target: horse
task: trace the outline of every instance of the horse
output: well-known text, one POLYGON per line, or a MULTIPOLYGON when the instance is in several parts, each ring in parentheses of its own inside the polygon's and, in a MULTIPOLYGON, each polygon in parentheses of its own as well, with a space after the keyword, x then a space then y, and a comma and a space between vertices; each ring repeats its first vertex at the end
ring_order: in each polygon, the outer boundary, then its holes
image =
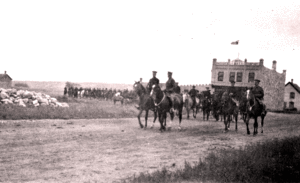
POLYGON ((119 93, 116 93, 112 98, 112 99, 115 105, 117 101, 121 101, 120 102, 123 106, 124 97, 123 97, 119 94, 120 95, 116 95, 119 93))
POLYGON ((152 110, 154 113, 154 118, 153 123, 151 127, 152 129, 153 127, 157 117, 157 111, 156 111, 153 99, 150 97, 149 93, 139 81, 137 82, 135 82, 133 86, 133 90, 136 92, 139 97, 139 102, 140 106, 139 110, 138 119, 140 127, 142 128, 146 129, 147 128, 147 124, 148 114, 149 110, 152 110), (144 127, 144 126, 141 122, 140 117, 143 111, 145 111, 146 112, 145 117, 145 128, 144 127))
POLYGON ((187 114, 187 119, 189 119, 189 113, 191 108, 193 111, 193 117, 196 118, 197 113, 200 107, 200 99, 196 97, 195 98, 196 102, 194 106, 193 103, 193 101, 191 97, 188 93, 184 92, 183 95, 184 107, 186 108, 187 114))
MULTIPOLYGON (((167 112, 169 112, 171 121, 169 129, 171 129, 172 122, 174 117, 174 113, 169 111, 172 107, 170 99, 167 96, 161 89, 160 86, 155 84, 155 85, 152 86, 152 89, 150 95, 151 97, 154 101, 157 108, 159 119, 161 126, 160 131, 166 130, 166 124, 164 126, 163 122, 167 123, 166 122, 167 114, 167 112)), ((176 111, 177 116, 178 114, 179 119, 179 123, 178 130, 181 130, 182 111, 183 109, 183 99, 181 95, 177 93, 175 93, 171 95, 174 95, 174 108, 176 111)))
POLYGON ((209 120, 209 116, 211 109, 211 99, 206 96, 204 96, 203 92, 201 92, 200 97, 201 103, 202 103, 203 119, 205 122, 205 115, 207 118, 207 120, 209 120))
POLYGON ((224 120, 225 130, 224 132, 226 132, 228 131, 230 127, 230 123, 232 119, 231 120, 232 116, 233 116, 235 120, 235 128, 236 132, 238 130, 237 125, 238 118, 239 106, 239 102, 233 98, 229 96, 228 92, 224 92, 222 96, 222 112, 224 120))
POLYGON ((247 129, 247 133, 248 135, 250 134, 249 127, 248 127, 250 119, 253 118, 254 120, 254 127, 253 136, 255 136, 258 132, 257 133, 258 128, 258 124, 257 119, 260 115, 261 119, 261 133, 263 133, 263 131, 264 119, 267 113, 267 111, 266 110, 264 115, 262 115, 263 109, 263 108, 259 103, 252 92, 251 88, 250 90, 249 88, 246 93, 247 103, 246 114, 247 114, 245 122, 246 124, 247 129))
POLYGON ((219 114, 222 114, 222 106, 221 99, 223 92, 218 92, 220 93, 214 93, 212 96, 212 114, 216 120, 217 122, 221 116, 220 122, 221 121, 223 120, 223 116, 219 114))

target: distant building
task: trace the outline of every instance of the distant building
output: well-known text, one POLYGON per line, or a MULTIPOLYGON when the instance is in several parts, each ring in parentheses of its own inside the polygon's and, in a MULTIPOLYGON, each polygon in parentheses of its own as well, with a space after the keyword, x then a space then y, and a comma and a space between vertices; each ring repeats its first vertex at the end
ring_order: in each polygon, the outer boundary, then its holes
POLYGON ((5 70, 4 74, 0 74, 0 88, 11 88, 12 86, 12 78, 8 75, 6 71, 5 70))
POLYGON ((289 81, 285 86, 284 103, 284 108, 289 109, 297 108, 297 110, 300 110, 300 87, 295 83, 293 83, 293 78, 290 83, 289 81))
MULTIPOLYGON (((276 70, 276 66, 277 62, 273 61, 272 69, 266 68, 264 65, 264 60, 262 59, 258 62, 247 62, 247 58, 243 61, 239 59, 231 60, 226 61, 228 62, 217 62, 217 59, 213 59, 213 63, 211 73, 211 83, 216 92, 223 91, 230 86, 230 81, 232 80, 236 81, 235 86, 241 91, 248 87, 253 87, 255 78, 261 80, 260 85, 264 90, 265 94, 264 99, 267 109, 282 110, 284 106, 285 78, 286 80, 286 70, 283 70, 283 73, 278 73, 276 70)), ((241 94, 241 92, 238 93, 241 94)))

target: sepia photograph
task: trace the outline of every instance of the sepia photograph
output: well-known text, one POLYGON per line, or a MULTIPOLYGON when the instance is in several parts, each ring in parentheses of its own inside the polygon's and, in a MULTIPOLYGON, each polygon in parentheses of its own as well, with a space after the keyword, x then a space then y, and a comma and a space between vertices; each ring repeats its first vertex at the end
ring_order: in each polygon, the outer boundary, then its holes
POLYGON ((13 0, 2 0, 0 6, 0 183, 160 183, 279 182, 300 182, 300 1, 261 1, 215 0, 211 1, 155 0, 150 1, 132 0, 13 0))

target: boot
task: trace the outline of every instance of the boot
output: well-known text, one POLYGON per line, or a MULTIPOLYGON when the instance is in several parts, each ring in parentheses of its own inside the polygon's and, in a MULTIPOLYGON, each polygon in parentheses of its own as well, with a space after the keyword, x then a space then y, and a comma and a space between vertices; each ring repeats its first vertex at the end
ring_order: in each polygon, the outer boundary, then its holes
POLYGON ((261 114, 262 115, 266 115, 266 107, 264 103, 263 106, 263 110, 261 114))

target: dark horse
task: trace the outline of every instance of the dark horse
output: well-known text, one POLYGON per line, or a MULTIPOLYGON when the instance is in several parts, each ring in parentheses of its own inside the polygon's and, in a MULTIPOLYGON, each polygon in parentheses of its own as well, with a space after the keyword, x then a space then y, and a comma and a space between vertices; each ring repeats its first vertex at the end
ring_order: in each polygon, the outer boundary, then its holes
POLYGON ((250 134, 249 127, 248 128, 250 118, 253 118, 254 120, 254 130, 253 135, 255 135, 259 132, 257 132, 258 128, 258 124, 257 119, 260 115, 261 119, 261 133, 263 133, 263 129, 264 119, 267 113, 266 110, 264 116, 263 114, 262 116, 263 108, 259 103, 252 92, 251 88, 250 90, 249 88, 246 93, 246 97, 248 102, 247 101, 247 105, 246 112, 247 114, 245 122, 247 127, 247 132, 248 136, 250 134))
MULTIPOLYGON (((167 96, 161 89, 159 85, 153 85, 152 90, 150 95, 153 99, 157 108, 159 119, 161 126, 160 131, 166 130, 166 125, 165 125, 162 123, 166 121, 167 113, 168 111, 170 114, 170 118, 171 120, 169 129, 170 128, 171 130, 171 125, 174 117, 174 113, 171 113, 170 110, 172 106, 171 103, 170 99, 167 96)), ((175 113, 178 115, 179 119, 179 126, 178 128, 180 131, 181 127, 182 114, 183 106, 183 99, 181 95, 176 93, 173 94, 175 96, 174 99, 174 108, 177 112, 175 113)))
POLYGON ((222 121, 223 117, 221 114, 222 114, 222 106, 223 108, 221 100, 223 92, 218 92, 220 93, 215 93, 211 96, 213 96, 212 99, 212 113, 214 117, 216 120, 217 122, 221 116, 221 118, 220 120, 222 121))
POLYGON ((232 116, 233 116, 235 120, 235 129, 237 132, 237 124, 239 108, 239 102, 236 100, 230 97, 227 92, 224 92, 222 96, 222 113, 224 118, 225 130, 224 132, 227 132, 230 127, 230 123, 232 119, 231 120, 232 116))
POLYGON ((140 103, 139 101, 140 106, 139 110, 138 119, 140 126, 142 129, 144 127, 142 123, 141 122, 140 117, 143 111, 145 110, 146 114, 145 115, 145 128, 147 128, 147 123, 149 109, 150 110, 154 111, 154 118, 153 123, 151 127, 152 128, 153 128, 155 121, 157 117, 157 113, 155 110, 154 102, 152 98, 150 97, 149 93, 140 82, 135 82, 135 83, 133 86, 134 91, 136 92, 139 97, 140 103))
POLYGON ((201 92, 200 97, 201 103, 202 103, 203 119, 205 122, 205 117, 206 115, 206 119, 209 120, 209 116, 211 109, 211 99, 204 95, 203 92, 201 92))

